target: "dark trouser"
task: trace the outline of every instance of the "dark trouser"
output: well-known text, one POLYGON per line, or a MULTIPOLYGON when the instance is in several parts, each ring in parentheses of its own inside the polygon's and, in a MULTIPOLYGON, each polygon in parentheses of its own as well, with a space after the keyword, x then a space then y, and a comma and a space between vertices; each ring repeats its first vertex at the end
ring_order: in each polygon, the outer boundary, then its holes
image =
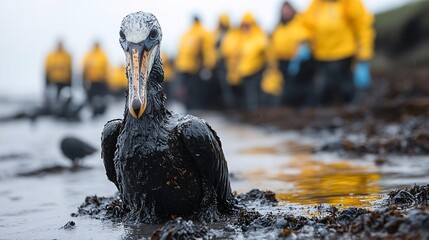
POLYGON ((216 69, 216 77, 219 83, 221 95, 222 97, 224 107, 225 106, 228 108, 233 108, 238 105, 237 104, 234 98, 234 94, 232 88, 232 86, 228 83, 227 78, 227 72, 226 67, 224 61, 220 61, 217 66, 216 69))
POLYGON ((60 96, 60 94, 62 90, 63 89, 67 87, 68 87, 70 92, 71 92, 71 88, 70 90, 71 85, 68 83, 55 83, 56 87, 56 99, 58 100, 60 96))
POLYGON ((107 91, 107 87, 105 83, 103 82, 94 82, 89 84, 87 91, 87 94, 88 102, 92 103, 94 100, 94 99, 96 96, 103 97, 106 95, 107 91))
POLYGON ((244 108, 244 88, 242 84, 238 85, 235 85, 231 86, 232 94, 233 95, 234 103, 233 107, 237 109, 241 109, 244 108))
POLYGON ((262 96, 261 83, 263 74, 263 70, 260 70, 254 74, 243 78, 244 89, 245 101, 245 106, 247 110, 253 110, 259 108, 262 104, 262 96))
POLYGON ((284 83, 282 97, 282 104, 298 107, 299 106, 311 105, 314 101, 314 85, 313 80, 315 69, 315 61, 311 59, 304 61, 300 64, 300 68, 296 76, 290 76, 288 72, 289 62, 288 60, 279 60, 278 64, 284 80, 284 83))
POLYGON ((108 89, 105 83, 103 82, 94 82, 89 84, 87 91, 87 102, 91 105, 93 112, 93 117, 95 117, 102 114, 106 111, 107 107, 107 105, 104 99, 104 98, 108 91, 108 89))
POLYGON ((199 78, 198 74, 184 73, 180 73, 181 82, 182 82, 186 89, 185 105, 188 110, 196 110, 203 109, 206 105, 206 84, 202 82, 203 81, 199 78))
POLYGON ((317 61, 317 72, 319 79, 316 90, 317 94, 320 104, 325 105, 333 103, 333 102, 350 103, 353 99, 355 92, 355 88, 353 80, 353 76, 351 67, 352 65, 353 57, 347 58, 335 61, 317 61))
POLYGON ((217 65, 213 71, 208 70, 212 73, 211 74, 210 78, 203 80, 201 77, 200 79, 203 85, 202 88, 205 92, 204 96, 205 98, 205 108, 212 109, 221 109, 224 107, 221 90, 221 80, 217 70, 218 66, 217 65))
POLYGON ((280 105, 281 100, 281 96, 278 96, 269 94, 262 92, 262 105, 268 107, 276 107, 280 105))
POLYGON ((56 107, 61 105, 68 101, 71 101, 72 95, 71 87, 70 83, 65 83, 47 82, 48 85, 46 86, 45 93, 44 105, 45 109, 49 109, 49 111, 56 107), (67 89, 65 90, 68 91, 69 95, 64 96, 61 96, 61 91, 62 93, 63 89, 67 89), (54 86, 55 89, 52 89, 51 86, 54 86))

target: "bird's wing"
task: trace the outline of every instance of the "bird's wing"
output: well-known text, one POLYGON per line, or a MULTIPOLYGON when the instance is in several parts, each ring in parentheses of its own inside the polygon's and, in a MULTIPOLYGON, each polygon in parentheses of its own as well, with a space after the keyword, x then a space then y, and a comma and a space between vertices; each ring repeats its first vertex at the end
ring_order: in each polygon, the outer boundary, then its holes
POLYGON ((183 140, 186 147, 192 156, 197 166, 201 172, 202 177, 206 179, 208 183, 212 185, 215 189, 217 194, 218 203, 224 206, 227 205, 232 196, 228 173, 227 163, 224 156, 220 140, 216 133, 203 119, 197 118, 191 118, 191 119, 183 123, 181 127, 183 140))
POLYGON ((107 177, 111 181, 118 187, 114 162, 117 140, 120 133, 121 128, 122 124, 122 120, 118 119, 109 121, 105 125, 102 134, 101 141, 101 145, 102 151, 101 155, 103 159, 107 177))

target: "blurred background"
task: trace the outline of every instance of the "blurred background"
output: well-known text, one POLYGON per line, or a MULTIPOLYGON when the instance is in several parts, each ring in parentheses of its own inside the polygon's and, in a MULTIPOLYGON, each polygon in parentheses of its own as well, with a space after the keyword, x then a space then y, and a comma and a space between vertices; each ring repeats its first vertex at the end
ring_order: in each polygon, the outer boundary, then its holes
POLYGON ((162 28, 161 55, 165 73, 164 89, 170 110, 202 116, 211 124, 221 138, 230 171, 232 188, 239 193, 256 188, 275 191, 282 205, 294 206, 326 204, 372 208, 390 191, 399 187, 429 183, 429 84, 429 1, 393 0, 292 0, 287 2, 278 0, 157 1, 107 0, 103 1, 1 0, 0 8, 0 206, 0 224, 1 232, 11 239, 26 237, 36 234, 42 238, 76 238, 96 234, 100 237, 140 237, 139 233, 122 226, 97 222, 86 218, 74 219, 80 227, 78 234, 58 230, 88 195, 113 196, 117 189, 107 180, 100 156, 100 137, 103 126, 108 120, 123 117, 127 84, 124 53, 119 44, 119 28, 123 17, 129 13, 139 11, 151 12, 157 17, 162 28))
MULTIPOLYGON (((179 2, 165 0, 157 1, 127 1, 121 2, 113 0, 105 1, 78 1, 74 2, 50 0, 32 1, 26 0, 10 1, 6 0, 0 2, 0 29, 2 33, 0 39, 3 52, 0 57, 1 97, 25 98, 28 94, 32 95, 32 100, 41 99, 43 91, 44 65, 46 55, 55 48, 57 40, 62 39, 66 48, 73 55, 73 65, 77 73, 82 70, 82 60, 87 51, 91 48, 94 41, 100 41, 112 64, 120 64, 124 62, 124 55, 118 44, 120 22, 126 14, 141 10, 154 13, 157 17, 163 29, 162 51, 172 58, 176 56, 181 35, 185 32, 192 22, 192 16, 197 13, 208 30, 214 30, 217 25, 219 15, 225 13, 231 16, 231 23, 238 25, 243 14, 247 12, 252 12, 262 27, 267 33, 273 31, 278 21, 278 10, 283 1, 265 1, 262 7, 259 1, 240 0, 233 4, 226 0, 204 2, 187 0, 179 2), (25 65, 25 71, 20 70, 22 65, 25 65), (20 74, 16 74, 19 70, 20 74)), ((369 10, 376 13, 403 5, 410 1, 402 0, 395 0, 373 1, 366 0, 365 3, 369 10)), ((309 4, 311 0, 291 1, 298 10, 303 11, 309 4)))

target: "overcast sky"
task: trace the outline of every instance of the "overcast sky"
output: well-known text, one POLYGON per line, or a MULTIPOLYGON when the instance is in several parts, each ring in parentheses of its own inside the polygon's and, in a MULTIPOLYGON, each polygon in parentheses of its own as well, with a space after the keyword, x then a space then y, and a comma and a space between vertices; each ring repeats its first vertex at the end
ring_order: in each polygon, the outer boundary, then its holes
MULTIPOLYGON (((21 98, 40 97, 43 85, 43 66, 46 55, 55 45, 56 40, 60 38, 64 40, 66 48, 72 53, 75 69, 80 71, 82 58, 91 46, 94 40, 99 40, 107 53, 112 64, 120 64, 124 58, 118 42, 119 25, 123 17, 130 12, 145 11, 154 13, 160 22, 163 32, 163 41, 161 49, 171 56, 175 55, 177 46, 181 35, 191 23, 191 15, 199 14, 203 22, 210 30, 216 26, 217 16, 221 13, 226 13, 230 15, 233 23, 238 23, 244 12, 253 12, 261 26, 267 31, 271 31, 278 19, 278 9, 283 1, 277 0, 98 0, 0 0, 0 97, 16 96, 21 98)), ((377 12, 396 7, 412 0, 364 0, 368 9, 373 12, 377 12)), ((304 10, 311 0, 290 0, 300 11, 304 10)))

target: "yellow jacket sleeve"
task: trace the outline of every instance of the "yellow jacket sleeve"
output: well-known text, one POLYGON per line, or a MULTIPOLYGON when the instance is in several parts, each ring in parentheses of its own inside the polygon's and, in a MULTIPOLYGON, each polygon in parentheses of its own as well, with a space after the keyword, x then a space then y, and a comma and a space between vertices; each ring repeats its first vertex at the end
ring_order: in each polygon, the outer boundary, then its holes
POLYGON ((354 30, 355 35, 357 42, 357 50, 356 57, 360 60, 370 60, 373 56, 374 43, 375 33, 373 26, 374 18, 372 14, 367 11, 361 1, 362 0, 347 0, 346 7, 346 12, 349 18, 350 23, 354 30))
POLYGON ((204 65, 205 68, 212 69, 215 67, 216 61, 216 57, 215 40, 214 36, 209 32, 205 32, 204 35, 203 51, 204 65))

